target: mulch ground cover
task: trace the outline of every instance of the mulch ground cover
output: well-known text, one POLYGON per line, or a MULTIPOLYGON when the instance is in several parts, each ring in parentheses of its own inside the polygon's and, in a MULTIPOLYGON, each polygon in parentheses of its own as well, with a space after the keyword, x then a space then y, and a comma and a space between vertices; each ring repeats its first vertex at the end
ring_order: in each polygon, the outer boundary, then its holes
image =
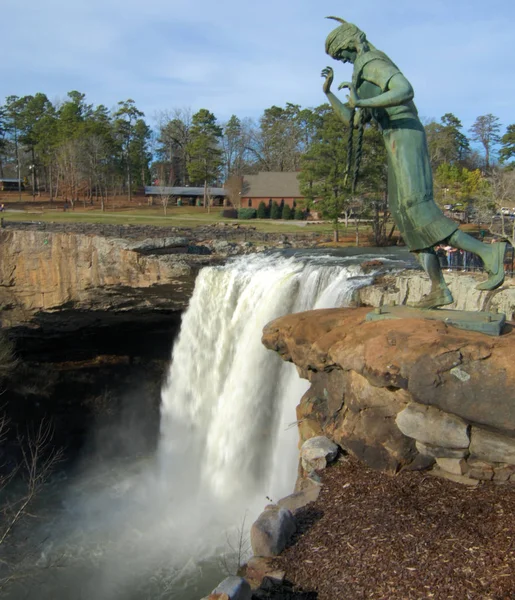
POLYGON ((317 600, 399 599, 467 599, 498 600, 515 598, 515 487, 487 483, 471 488, 419 472, 404 472, 393 477, 367 468, 351 457, 324 471, 322 489, 318 500, 298 513, 300 527, 295 543, 278 558, 278 566, 286 571, 286 578, 300 590, 316 593, 317 600))

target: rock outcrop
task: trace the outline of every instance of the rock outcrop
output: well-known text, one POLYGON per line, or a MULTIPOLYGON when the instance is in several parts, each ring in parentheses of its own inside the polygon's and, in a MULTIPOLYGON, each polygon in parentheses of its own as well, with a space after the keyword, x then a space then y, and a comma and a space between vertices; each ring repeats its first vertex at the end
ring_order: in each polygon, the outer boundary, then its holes
POLYGON ((29 321, 36 313, 62 310, 91 311, 165 310, 181 311, 187 306, 199 268, 211 261, 211 257, 187 255, 188 241, 181 238, 163 238, 151 244, 98 236, 69 233, 54 233, 5 229, 0 231, 2 258, 0 262, 0 304, 3 326, 12 326, 29 321), (163 255, 149 254, 151 247, 156 252, 168 249, 169 254, 163 255))
MULTIPOLYGON (((454 303, 445 308, 461 310, 503 312, 508 320, 513 320, 515 312, 515 280, 508 278, 502 287, 493 291, 479 291, 474 288, 480 280, 484 280, 485 275, 481 273, 445 272, 444 276, 454 297, 454 303)), ((386 274, 378 277, 372 285, 361 288, 356 292, 356 304, 377 307, 385 305, 403 305, 409 302, 418 302, 429 290, 430 286, 428 277, 420 271, 405 271, 395 274, 386 274)))
POLYGON ((277 352, 283 359, 295 363, 301 375, 312 383, 296 409, 301 441, 317 436, 324 435, 371 466, 394 473, 400 469, 415 469, 435 467, 436 471, 455 477, 474 479, 515 480, 515 371, 512 364, 515 353, 515 334, 509 324, 503 336, 493 338, 477 333, 458 330, 443 323, 417 319, 364 322, 368 308, 312 311, 285 316, 270 323, 264 330, 263 341, 266 347, 277 352))

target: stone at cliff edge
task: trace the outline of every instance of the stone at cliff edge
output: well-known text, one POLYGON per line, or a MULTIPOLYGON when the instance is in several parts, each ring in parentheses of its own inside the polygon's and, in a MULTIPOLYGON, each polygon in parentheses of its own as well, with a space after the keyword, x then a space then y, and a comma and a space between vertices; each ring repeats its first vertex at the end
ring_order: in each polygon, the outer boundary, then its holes
POLYGON ((459 330, 440 322, 419 319, 387 320, 379 322, 365 322, 366 308, 343 308, 312 311, 288 315, 271 322, 264 328, 263 342, 266 347, 277 352, 285 360, 296 364, 300 373, 312 383, 296 410, 301 441, 317 435, 324 435, 371 466, 392 472, 405 468, 427 468, 438 456, 452 458, 457 447, 466 462, 462 466, 464 471, 473 473, 474 452, 492 464, 492 469, 502 469, 504 463, 512 463, 511 441, 515 443, 515 370, 511 364, 515 353, 515 335, 508 324, 505 334, 497 338, 459 330), (438 448, 434 453, 420 451, 427 443, 438 448), (470 444, 470 431, 475 432, 471 438, 482 441, 470 444), (491 443, 488 432, 495 434, 495 444, 491 443), (511 448, 505 458, 502 449, 511 448))

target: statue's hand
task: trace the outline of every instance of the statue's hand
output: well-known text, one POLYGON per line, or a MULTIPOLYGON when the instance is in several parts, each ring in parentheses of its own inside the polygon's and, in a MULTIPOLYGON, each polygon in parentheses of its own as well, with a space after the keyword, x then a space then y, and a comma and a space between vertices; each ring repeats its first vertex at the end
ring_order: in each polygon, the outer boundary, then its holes
POLYGON ((351 108, 359 107, 360 100, 355 89, 354 85, 350 82, 342 82, 338 87, 339 90, 344 89, 349 89, 349 94, 347 97, 347 102, 351 108))
POLYGON ((327 67, 322 70, 321 75, 321 76, 326 78, 325 79, 323 86, 323 90, 326 94, 330 92, 330 89, 333 82, 334 77, 334 73, 332 68, 331 67, 327 67))

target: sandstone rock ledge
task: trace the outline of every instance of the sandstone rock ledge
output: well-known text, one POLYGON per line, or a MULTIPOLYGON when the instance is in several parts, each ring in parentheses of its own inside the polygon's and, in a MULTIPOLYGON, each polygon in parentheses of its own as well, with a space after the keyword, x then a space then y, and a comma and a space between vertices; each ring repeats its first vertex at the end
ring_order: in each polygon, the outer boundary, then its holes
POLYGON ((365 323, 366 308, 344 308, 312 311, 284 316, 264 327, 263 344, 297 366, 300 375, 312 383, 296 409, 301 442, 318 435, 324 435, 372 467, 391 472, 406 469, 432 468, 438 473, 472 485, 479 480, 515 481, 515 370, 512 363, 515 352, 515 334, 509 324, 501 338, 491 338, 478 333, 461 331, 441 323, 415 319, 365 323))

